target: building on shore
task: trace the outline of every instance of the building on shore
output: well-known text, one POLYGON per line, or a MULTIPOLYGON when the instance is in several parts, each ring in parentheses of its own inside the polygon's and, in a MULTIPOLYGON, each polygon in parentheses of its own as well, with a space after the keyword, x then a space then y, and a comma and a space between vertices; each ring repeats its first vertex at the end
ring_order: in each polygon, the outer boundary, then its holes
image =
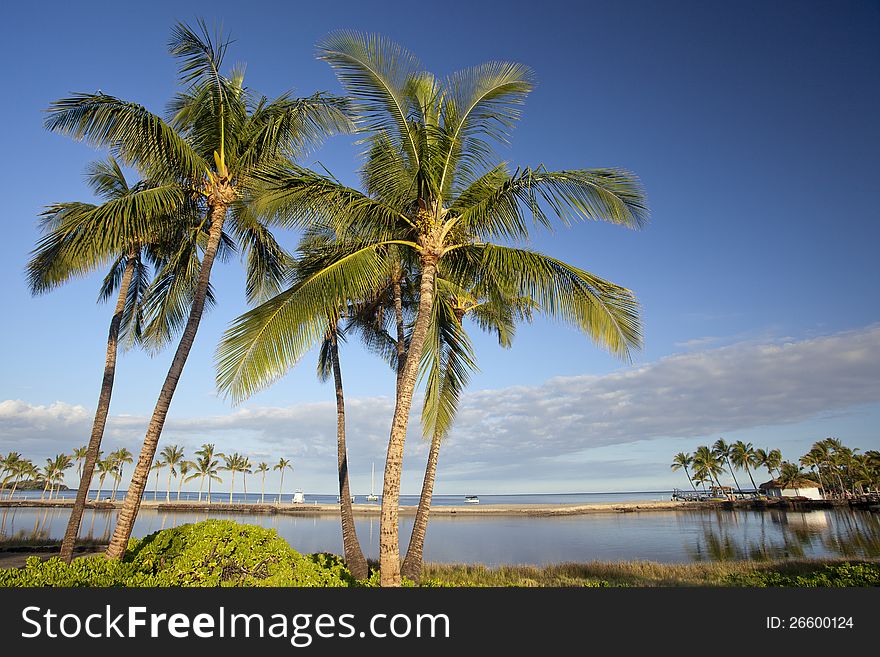
POLYGON ((786 497, 793 498, 798 497, 817 500, 824 499, 820 484, 812 480, 805 478, 801 478, 784 484, 776 479, 760 484, 759 488, 766 496, 771 498, 778 497, 786 497))

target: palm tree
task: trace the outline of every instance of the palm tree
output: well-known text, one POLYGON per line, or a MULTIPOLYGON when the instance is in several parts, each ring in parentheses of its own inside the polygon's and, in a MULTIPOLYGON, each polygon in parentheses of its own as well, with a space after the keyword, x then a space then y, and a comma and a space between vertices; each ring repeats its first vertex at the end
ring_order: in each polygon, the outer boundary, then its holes
POLYGON ((10 471, 13 478, 13 485, 8 495, 8 499, 12 499, 19 483, 22 480, 35 480, 39 475, 39 471, 35 465, 28 459, 19 459, 13 461, 10 471))
POLYGON ((397 586, 400 582, 398 511, 402 457, 413 393, 432 318, 437 274, 456 283, 475 277, 507 281, 518 295, 533 298, 540 309, 583 329, 614 353, 625 354, 641 342, 635 295, 588 272, 533 251, 494 244, 490 240, 527 240, 530 234, 526 213, 540 226, 551 226, 544 202, 564 224, 579 219, 605 220, 631 227, 641 226, 647 213, 636 177, 624 171, 609 169, 549 171, 543 167, 508 170, 504 164, 491 164, 492 141, 505 141, 519 114, 519 106, 532 87, 532 72, 520 64, 492 63, 455 74, 443 82, 424 72, 414 56, 381 37, 339 31, 319 43, 320 57, 331 64, 361 111, 368 146, 362 173, 366 194, 345 186, 335 179, 292 166, 266 176, 255 208, 284 226, 307 226, 318 218, 350 242, 350 252, 302 284, 281 293, 235 321, 221 343, 218 382, 235 396, 245 396, 282 375, 326 330, 327 310, 370 297, 389 273, 388 260, 382 256, 392 244, 405 253, 400 260, 412 260, 418 303, 397 391, 386 457, 381 511, 380 552, 381 584, 397 586))
POLYGON ((699 446, 695 452, 693 458, 693 466, 695 473, 699 474, 700 478, 715 484, 720 490, 722 487, 718 478, 723 470, 723 467, 716 453, 707 446, 699 446))
POLYGON ((247 502, 247 489, 246 480, 247 474, 252 474, 253 472, 251 463, 249 457, 243 455, 240 459, 239 466, 239 470, 242 474, 243 484, 244 504, 247 502))
POLYGON ((461 393, 467 385, 470 372, 477 368, 472 344, 462 325, 465 316, 471 317, 482 330, 496 333, 500 346, 510 349, 518 321, 530 321, 534 304, 531 299, 514 296, 498 281, 473 281, 470 289, 461 288, 440 277, 437 281, 437 298, 434 306, 435 312, 423 356, 428 365, 422 365, 423 371, 427 369, 425 398, 422 411, 423 436, 431 441, 420 497, 408 547, 401 569, 401 575, 415 581, 421 581, 423 553, 441 443, 450 431, 461 393))
POLYGON ((123 476, 124 465, 133 462, 133 454, 126 448, 120 448, 120 449, 110 453, 109 458, 113 461, 115 469, 113 474, 114 478, 114 486, 112 492, 112 500, 116 501, 116 493, 123 476))
POLYGON ((166 502, 170 502, 170 496, 171 480, 172 476, 177 476, 177 468, 184 460, 184 452, 183 448, 177 445, 168 445, 161 451, 160 456, 168 468, 168 477, 166 493, 166 502))
POLYGON ((773 478, 773 469, 781 476, 781 465, 783 461, 780 449, 773 449, 768 452, 764 464, 773 478))
POLYGON ((693 457, 689 454, 682 452, 676 454, 670 467, 674 472, 680 469, 684 469, 686 475, 694 490, 696 491, 696 486, 692 479, 688 468, 693 462, 693 457))
POLYGON ((110 404, 115 376, 118 346, 121 338, 131 346, 141 341, 143 302, 148 283, 147 260, 157 266, 161 258, 162 242, 168 239, 169 215, 182 198, 177 184, 158 185, 148 181, 129 184, 117 161, 111 157, 107 161, 91 163, 87 171, 87 182, 97 196, 104 200, 100 205, 76 202, 59 203, 51 206, 43 213, 42 228, 45 234, 38 243, 28 264, 28 278, 32 294, 45 293, 77 276, 85 275, 109 262, 110 268, 103 282, 99 298, 108 301, 117 289, 115 306, 108 333, 103 377, 88 445, 76 455, 77 461, 83 460, 77 494, 62 542, 60 558, 70 562, 99 452, 110 404))
POLYGON ((735 484, 737 490, 739 493, 740 487, 736 479, 730 459, 731 448, 723 438, 719 438, 713 445, 713 450, 718 458, 722 460, 726 464, 735 484))
POLYGON ((799 492, 798 485, 804 477, 804 473, 796 464, 784 460, 780 465, 778 482, 786 488, 794 488, 795 494, 799 496, 799 492))
MULTIPOLYGON (((221 469, 232 473, 232 479, 229 485, 229 503, 232 504, 232 494, 235 489, 235 473, 249 471, 250 469, 250 461, 236 451, 233 455, 223 455, 223 460, 227 462, 221 469)), ((247 487, 244 492, 247 493, 247 487)))
POLYGON ((99 484, 95 499, 94 501, 99 501, 104 481, 108 474, 113 475, 116 470, 115 464, 112 459, 108 457, 105 459, 99 459, 96 463, 96 468, 99 474, 99 484))
POLYGON ((107 551, 108 558, 120 559, 126 548, 171 401, 198 330, 208 294, 212 267, 222 242, 230 238, 222 231, 227 220, 243 247, 248 250, 248 293, 258 295, 279 271, 283 252, 245 205, 252 176, 266 166, 275 164, 334 133, 353 129, 342 101, 318 94, 306 99, 295 99, 286 94, 272 101, 254 96, 243 84, 243 70, 238 68, 225 75, 221 69, 228 44, 219 33, 213 38, 201 20, 196 31, 179 22, 173 29, 168 49, 179 61, 180 82, 184 87, 171 104, 171 116, 167 122, 139 105, 100 93, 75 95, 52 103, 46 125, 50 129, 112 149, 126 164, 133 164, 153 179, 178 185, 182 198, 197 205, 208 231, 188 314, 184 306, 169 325, 178 326, 186 318, 180 341, 156 403, 127 495, 107 551))
POLYGON ((77 468, 78 480, 81 481, 83 477, 83 463, 87 457, 88 449, 88 445, 83 446, 78 448, 74 448, 73 453, 74 460, 77 464, 77 468))
POLYGON ((262 474, 261 493, 261 504, 265 504, 265 478, 266 474, 270 469, 267 463, 261 462, 257 465, 256 472, 262 474))
POLYGON ((64 480, 64 472, 68 469, 72 467, 73 463, 71 456, 66 454, 58 454, 51 462, 52 466, 49 477, 52 487, 50 491, 49 499, 51 500, 53 496, 53 491, 56 496, 60 490, 60 486, 64 480))
POLYGON ((0 498, 9 479, 14 476, 17 471, 17 465, 21 460, 21 454, 17 452, 10 452, 4 457, 0 457, 3 460, 0 463, 0 486, 0 498))
POLYGON ((176 499, 179 503, 180 499, 182 485, 188 478, 189 472, 194 468, 194 464, 192 461, 184 460, 180 462, 178 467, 179 471, 178 484, 176 499))
POLYGON ((156 457, 150 469, 154 472, 154 501, 158 501, 158 486, 159 476, 160 470, 166 466, 166 463, 162 461, 161 457, 156 457))
POLYGON ((279 487, 278 503, 280 504, 282 496, 284 474, 286 469, 290 469, 292 471, 291 461, 280 457, 278 463, 273 466, 273 470, 280 471, 281 475, 279 487))
POLYGON ((215 451, 215 444, 203 444, 201 448, 195 452, 198 457, 195 463, 195 474, 190 477, 190 479, 200 477, 199 501, 201 501, 201 497, 202 487, 206 477, 208 481, 208 495, 207 502, 211 503, 211 487, 212 481, 222 482, 222 479, 218 476, 219 466, 219 458, 225 458, 225 454, 215 451))
POLYGON ((737 468, 745 469, 752 484, 754 491, 759 490, 751 474, 750 466, 755 465, 756 453, 751 443, 746 443, 740 440, 735 442, 730 448, 729 459, 737 468))

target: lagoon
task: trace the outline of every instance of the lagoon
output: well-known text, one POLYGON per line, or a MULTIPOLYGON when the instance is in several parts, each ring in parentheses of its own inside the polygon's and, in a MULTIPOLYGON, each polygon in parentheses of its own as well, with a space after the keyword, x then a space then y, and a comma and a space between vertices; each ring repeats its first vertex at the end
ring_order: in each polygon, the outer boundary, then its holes
MULTIPOLYGON (((845 557, 850 558, 880 557, 880 514, 864 510, 836 508, 805 511, 783 510, 707 509, 593 514, 559 517, 461 516, 438 515, 430 521, 425 549, 425 561, 444 563, 523 564, 543 565, 563 562, 647 560, 668 563, 749 559, 811 558, 845 557)), ((162 529, 212 518, 228 519, 275 529, 299 552, 343 552, 338 514, 303 516, 225 513, 220 504, 209 512, 163 511, 142 507, 132 536, 140 537, 162 529)), ((5 508, 0 511, 0 540, 25 539, 58 540, 63 535, 70 509, 61 508, 5 508)), ((85 510, 81 535, 103 543, 110 538, 118 510, 85 510)), ((357 532, 367 558, 378 559, 379 518, 372 516, 356 518, 357 532)), ((412 516, 402 517, 400 534, 405 550, 412 524, 412 516)))

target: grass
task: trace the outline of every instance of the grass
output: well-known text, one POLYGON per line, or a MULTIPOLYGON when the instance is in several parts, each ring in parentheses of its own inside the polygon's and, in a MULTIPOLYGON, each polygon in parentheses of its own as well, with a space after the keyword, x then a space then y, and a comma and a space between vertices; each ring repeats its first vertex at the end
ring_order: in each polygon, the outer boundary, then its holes
POLYGON ((426 564, 423 571, 423 580, 445 586, 484 587, 594 587, 598 586, 647 587, 683 587, 751 585, 750 577, 766 575, 782 576, 780 578, 812 577, 825 570, 826 566, 834 567, 846 563, 871 565, 880 569, 880 559, 826 559, 820 560, 751 561, 733 561, 680 564, 666 564, 648 561, 565 563, 541 567, 533 566, 503 566, 491 568, 481 565, 449 564, 426 564))

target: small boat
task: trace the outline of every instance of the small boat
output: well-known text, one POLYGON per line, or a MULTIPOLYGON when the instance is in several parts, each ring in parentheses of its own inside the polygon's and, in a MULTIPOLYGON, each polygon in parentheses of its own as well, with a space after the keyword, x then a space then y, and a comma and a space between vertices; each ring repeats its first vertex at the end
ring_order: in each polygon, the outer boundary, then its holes
MULTIPOLYGON (((355 503, 355 497, 354 495, 350 495, 350 501, 353 503, 355 503)), ((341 503, 341 497, 337 495, 336 501, 338 502, 336 503, 341 503)))
POLYGON ((375 463, 373 462, 371 470, 371 490, 370 494, 366 496, 366 501, 377 501, 379 496, 375 494, 375 463))
POLYGON ((466 495, 464 499, 465 503, 470 504, 479 504, 480 501, 478 496, 474 495, 466 495))
POLYGON ((298 489, 294 493, 292 501, 294 503, 305 503, 303 491, 298 489))

